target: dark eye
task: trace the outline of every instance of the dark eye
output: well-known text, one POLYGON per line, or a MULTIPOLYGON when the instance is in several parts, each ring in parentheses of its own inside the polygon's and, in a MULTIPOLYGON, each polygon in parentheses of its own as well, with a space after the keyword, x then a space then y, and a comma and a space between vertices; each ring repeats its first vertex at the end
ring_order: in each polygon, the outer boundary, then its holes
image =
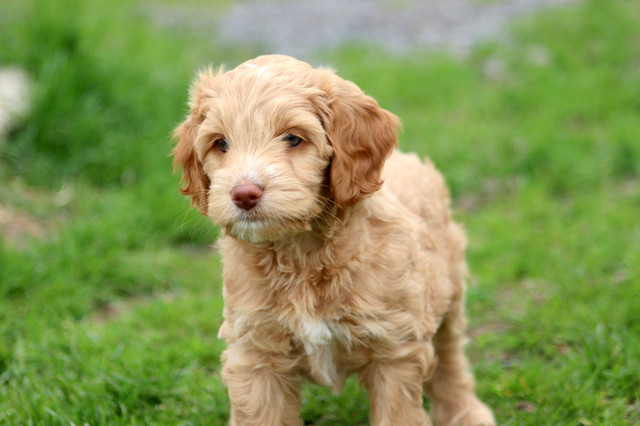
POLYGON ((227 152, 229 148, 229 144, 226 139, 222 138, 218 139, 215 142, 216 147, 222 152, 227 152))
POLYGON ((303 139, 295 135, 291 134, 288 134, 282 139, 286 142, 292 147, 295 147, 299 145, 303 142, 303 139))

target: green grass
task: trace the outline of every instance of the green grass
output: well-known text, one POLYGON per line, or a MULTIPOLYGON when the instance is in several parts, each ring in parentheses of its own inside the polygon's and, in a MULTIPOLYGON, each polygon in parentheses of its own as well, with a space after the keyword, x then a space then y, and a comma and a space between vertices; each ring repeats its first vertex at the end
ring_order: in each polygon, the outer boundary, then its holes
MULTIPOLYGON (((32 1, 3 3, 0 7, 0 63, 19 63, 36 80, 32 113, 0 145, 0 205, 42 225, 39 237, 0 238, 0 424, 225 424, 229 402, 218 374, 223 344, 216 336, 221 320, 220 261, 209 245, 217 234, 177 192, 179 178, 171 174, 169 134, 185 113, 187 88, 194 70, 209 63, 235 65, 255 54, 214 43, 203 35, 154 26, 143 12, 148 2, 32 1)), ((330 63, 404 120, 401 148, 430 156, 446 176, 453 191, 457 217, 468 228, 472 277, 467 297, 471 338, 468 352, 473 361, 480 397, 493 407, 501 425, 626 425, 640 421, 640 141, 640 4, 627 0, 588 0, 564 10, 547 12, 515 26, 510 43, 478 46, 467 59, 417 52, 400 58, 359 46, 323 54, 321 63, 330 63)), ((340 397, 316 386, 305 387, 303 417, 311 425, 367 424, 368 402, 353 380, 340 397)))

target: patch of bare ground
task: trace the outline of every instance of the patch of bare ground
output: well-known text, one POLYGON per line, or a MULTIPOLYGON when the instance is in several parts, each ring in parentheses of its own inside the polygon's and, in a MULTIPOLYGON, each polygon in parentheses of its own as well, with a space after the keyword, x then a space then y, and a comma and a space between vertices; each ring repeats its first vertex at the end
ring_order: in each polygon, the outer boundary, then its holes
POLYGON ((54 234, 58 228, 68 220, 64 212, 64 207, 70 203, 73 197, 74 190, 70 185, 63 186, 61 190, 54 192, 45 191, 27 186, 17 178, 5 180, 0 190, 0 239, 17 249, 24 249, 35 240, 43 240, 54 234))
POLYGON ((458 210, 467 213, 472 213, 477 211, 488 205, 507 194, 511 194, 517 191, 522 184, 516 177, 507 179, 493 178, 487 178, 482 181, 480 188, 473 192, 462 194, 454 203, 454 207, 458 210))
POLYGON ((146 295, 134 296, 123 299, 113 301, 95 310, 91 316, 91 322, 95 324, 105 323, 118 320, 129 312, 137 308, 157 301, 170 302, 179 297, 178 293, 174 292, 166 292, 164 293, 155 293, 146 295))
POLYGON ((12 209, 6 206, 0 205, 0 238, 18 247, 23 247, 28 244, 29 239, 37 238, 42 238, 45 234, 45 226, 26 213, 21 211, 12 209))

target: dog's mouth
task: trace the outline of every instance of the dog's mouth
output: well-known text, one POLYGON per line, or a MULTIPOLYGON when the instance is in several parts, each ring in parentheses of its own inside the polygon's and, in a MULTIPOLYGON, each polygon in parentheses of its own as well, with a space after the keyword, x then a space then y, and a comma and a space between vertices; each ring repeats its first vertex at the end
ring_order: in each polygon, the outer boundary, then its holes
POLYGON ((262 214, 258 211, 251 210, 249 211, 242 211, 236 219, 236 222, 240 222, 259 223, 265 221, 264 214, 262 214))
POLYGON ((276 220, 258 212, 249 211, 241 214, 232 222, 225 227, 227 233, 235 238, 254 243, 274 241, 305 231, 311 230, 311 226, 307 220, 296 218, 283 218, 281 217, 276 220))
MULTIPOLYGON (((221 226, 229 236, 252 243, 280 241, 296 234, 314 229, 314 220, 324 209, 319 197, 311 196, 312 191, 307 191, 278 188, 268 190, 263 187, 258 200, 250 198, 248 190, 244 192, 239 190, 234 194, 231 190, 231 197, 217 198, 211 198, 208 214, 214 223, 221 226)), ((218 191, 218 193, 228 192, 225 188, 218 191)))

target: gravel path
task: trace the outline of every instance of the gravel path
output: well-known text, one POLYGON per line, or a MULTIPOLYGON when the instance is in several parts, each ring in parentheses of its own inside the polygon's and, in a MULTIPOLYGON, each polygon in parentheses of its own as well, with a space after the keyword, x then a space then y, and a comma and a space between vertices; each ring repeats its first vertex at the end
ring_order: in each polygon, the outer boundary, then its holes
MULTIPOLYGON (((213 5, 193 7, 153 5, 148 13, 158 25, 188 29, 204 33, 230 46, 257 46, 262 53, 283 53, 309 60, 319 50, 335 48, 346 43, 367 43, 381 46, 391 52, 405 52, 411 49, 441 48, 456 52, 465 52, 478 41, 503 38, 509 21, 544 8, 562 6, 579 0, 246 0, 234 2, 228 9, 213 5)), ((28 77, 18 68, 0 68, 0 141, 14 116, 24 114, 27 108, 25 94, 29 87, 28 77)))
MULTIPOLYGON (((227 9, 214 4, 192 7, 182 5, 166 6, 155 4, 148 12, 153 20, 160 25, 207 33, 214 39, 230 46, 257 46, 262 53, 283 53, 309 60, 319 50, 336 48, 346 43, 366 43, 381 46, 391 52, 405 52, 412 49, 441 48, 456 52, 465 52, 478 41, 505 38, 507 25, 510 20, 530 14, 540 9, 568 4, 579 0, 245 0, 233 2, 227 9)), ((27 108, 25 94, 29 87, 28 78, 21 69, 0 67, 0 140, 9 127, 14 116, 24 114, 27 108)))
POLYGON ((233 46, 255 46, 265 53, 282 53, 300 57, 308 57, 319 50, 334 48, 346 43, 367 43, 381 46, 391 52, 405 52, 412 49, 441 48, 456 52, 465 52, 478 41, 503 38, 509 21, 532 13, 540 9, 565 5, 578 0, 322 0, 246 0, 236 2, 229 8, 222 12, 211 7, 201 7, 189 9, 174 7, 154 10, 152 14, 155 20, 164 25, 184 27, 209 32, 224 43, 233 46))
MULTIPOLYGON (((571 3, 578 0, 269 0, 247 0, 234 2, 226 11, 214 6, 187 7, 183 6, 153 6, 149 12, 152 19, 160 25, 209 33, 211 37, 231 46, 258 46, 263 53, 283 53, 309 60, 318 50, 335 48, 346 43, 367 43, 381 46, 392 52, 405 52, 410 49, 441 48, 463 53, 480 40, 503 38, 509 21, 540 9, 571 3)), ((0 144, 15 117, 24 115, 29 108, 26 102, 32 84, 25 72, 16 67, 0 67, 0 144)), ((37 224, 0 205, 0 235, 15 237, 20 234, 38 235, 41 231, 37 224)))
POLYGON ((467 0, 413 0, 409 1, 359 0, 352 1, 336 0, 260 1, 237 2, 222 22, 220 32, 224 39, 233 43, 259 45, 267 50, 296 55, 309 53, 318 49, 336 47, 346 42, 366 42, 382 46, 392 52, 424 47, 446 48, 457 52, 464 51, 481 39, 502 37, 508 20, 530 13, 538 9, 568 3, 572 0, 515 0, 482 2, 467 0))

